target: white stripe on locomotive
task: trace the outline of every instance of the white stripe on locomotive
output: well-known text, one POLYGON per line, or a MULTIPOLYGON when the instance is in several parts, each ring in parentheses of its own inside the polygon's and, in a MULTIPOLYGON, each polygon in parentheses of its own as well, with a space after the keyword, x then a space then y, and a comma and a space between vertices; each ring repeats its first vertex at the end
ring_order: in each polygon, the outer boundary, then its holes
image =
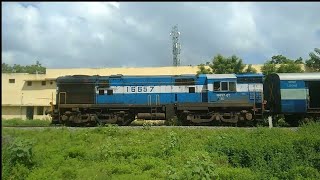
MULTIPOLYGON (((195 87, 195 93, 199 93, 206 92, 206 90, 213 92, 213 84, 209 84, 209 88, 207 88, 207 85, 196 85, 176 86, 172 85, 162 86, 111 86, 108 88, 102 88, 105 90, 105 94, 107 93, 107 89, 112 89, 114 94, 122 94, 143 93, 189 93, 189 88, 191 87, 195 87)), ((259 83, 255 84, 236 84, 236 88, 237 92, 248 92, 248 90, 251 92, 255 91, 258 92, 262 92, 263 88, 263 84, 259 83)), ((97 95, 99 92, 97 89, 96 91, 97 95)))

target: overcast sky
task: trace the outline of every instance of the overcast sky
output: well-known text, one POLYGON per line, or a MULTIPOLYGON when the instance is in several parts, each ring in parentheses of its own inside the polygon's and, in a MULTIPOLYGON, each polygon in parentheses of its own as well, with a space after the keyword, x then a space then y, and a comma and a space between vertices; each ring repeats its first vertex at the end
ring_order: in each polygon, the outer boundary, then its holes
POLYGON ((249 3, 239 2, 142 2, 65 2, 21 3, 7 2, 2 4, 2 61, 11 65, 16 64, 28 65, 33 64, 38 60, 48 68, 71 68, 88 67, 92 68, 111 67, 145 67, 172 66, 172 41, 170 34, 172 27, 177 23, 180 32, 181 52, 181 65, 195 65, 206 62, 219 53, 226 56, 236 55, 242 58, 244 63, 261 64, 274 55, 281 54, 293 59, 301 58, 308 58, 308 54, 316 47, 320 48, 320 2, 314 2, 306 3, 302 2, 264 3, 253 2, 249 3))

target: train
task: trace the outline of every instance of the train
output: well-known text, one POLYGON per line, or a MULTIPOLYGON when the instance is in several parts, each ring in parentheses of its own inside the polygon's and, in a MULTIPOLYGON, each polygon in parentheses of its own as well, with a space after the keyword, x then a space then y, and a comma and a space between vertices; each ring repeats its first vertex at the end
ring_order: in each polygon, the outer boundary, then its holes
POLYGON ((320 73, 276 73, 265 76, 259 73, 250 73, 246 74, 200 74, 141 76, 128 76, 120 74, 108 76, 70 75, 57 78, 56 104, 52 104, 51 110, 47 113, 51 115, 53 124, 88 126, 106 124, 128 125, 136 119, 151 120, 162 120, 169 121, 175 118, 183 125, 213 125, 221 123, 228 124, 254 124, 262 120, 267 116, 283 115, 289 124, 296 125, 299 118, 309 117, 316 118, 320 117, 320 73))

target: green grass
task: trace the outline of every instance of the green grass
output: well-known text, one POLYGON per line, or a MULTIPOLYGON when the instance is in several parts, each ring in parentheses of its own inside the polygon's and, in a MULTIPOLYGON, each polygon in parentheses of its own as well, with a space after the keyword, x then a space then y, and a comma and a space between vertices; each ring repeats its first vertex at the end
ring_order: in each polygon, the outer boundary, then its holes
POLYGON ((25 129, 14 129, 4 128, 2 136, 2 163, 3 167, 2 178, 7 179, 143 179, 281 179, 320 179, 320 123, 312 123, 302 126, 297 130, 273 128, 260 128, 251 129, 235 128, 225 129, 161 127, 125 128, 114 126, 91 128, 75 128, 25 129))
POLYGON ((52 123, 51 122, 50 120, 36 120, 38 119, 30 120, 14 119, 10 119, 6 120, 2 120, 2 125, 3 127, 8 126, 27 126, 25 127, 30 126, 48 126, 52 123))

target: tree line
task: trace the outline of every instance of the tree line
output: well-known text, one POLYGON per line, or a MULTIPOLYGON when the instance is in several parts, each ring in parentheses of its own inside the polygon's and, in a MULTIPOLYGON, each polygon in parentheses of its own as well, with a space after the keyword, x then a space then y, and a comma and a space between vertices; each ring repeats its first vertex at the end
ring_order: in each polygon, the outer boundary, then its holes
MULTIPOLYGON (((266 61, 261 68, 261 72, 266 75, 272 73, 288 73, 303 72, 305 71, 301 68, 305 65, 308 69, 308 71, 315 72, 320 72, 320 49, 315 47, 314 52, 309 52, 309 59, 305 61, 300 57, 295 60, 290 59, 282 55, 278 55, 272 56, 270 60, 266 61)), ((247 65, 243 63, 243 60, 235 55, 228 57, 222 56, 220 53, 213 58, 211 62, 206 62, 204 65, 203 63, 198 65, 199 69, 196 74, 223 74, 234 73, 238 74, 243 73, 255 73, 258 71, 252 67, 252 63, 247 65)), ((36 61, 36 64, 23 66, 21 65, 15 64, 11 66, 5 63, 2 63, 2 73, 15 73, 46 74, 46 68, 41 65, 39 61, 36 61)))
POLYGON ((41 65, 39 61, 36 61, 36 64, 23 66, 18 64, 15 64, 12 66, 8 64, 4 63, 2 63, 2 73, 22 73, 37 74, 35 73, 41 74, 45 74, 46 72, 46 68, 41 65))
MULTIPOLYGON (((272 56, 270 60, 267 60, 261 68, 261 72, 265 75, 273 73, 299 73, 305 71, 301 68, 305 65, 308 69, 308 71, 315 72, 320 72, 320 49, 315 47, 314 52, 310 52, 309 55, 310 58, 304 62, 304 60, 300 57, 297 59, 290 59, 282 55, 278 55, 272 56)), ((206 64, 199 64, 197 74, 223 74, 234 73, 238 74, 245 73, 256 73, 257 71, 252 67, 252 63, 247 65, 243 63, 242 59, 233 54, 231 57, 225 57, 220 54, 213 57, 212 62, 206 62, 206 64)))

